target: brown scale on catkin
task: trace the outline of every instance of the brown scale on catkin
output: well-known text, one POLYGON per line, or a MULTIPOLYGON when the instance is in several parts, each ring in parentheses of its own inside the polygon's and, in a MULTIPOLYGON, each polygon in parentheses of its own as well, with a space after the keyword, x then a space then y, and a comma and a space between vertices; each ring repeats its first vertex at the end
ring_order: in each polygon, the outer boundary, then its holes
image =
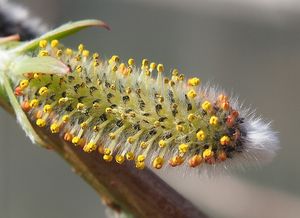
POLYGON ((195 78, 185 80, 183 75, 178 73, 176 69, 172 71, 172 77, 168 78, 163 76, 164 68, 162 64, 150 63, 146 58, 142 62, 141 67, 138 67, 133 59, 129 59, 126 63, 122 63, 118 56, 114 55, 108 60, 103 60, 98 53, 91 54, 81 43, 76 50, 63 47, 56 39, 49 42, 42 40, 39 44, 39 48, 29 55, 36 56, 53 56, 69 66, 71 73, 63 76, 52 74, 42 74, 38 72, 29 73, 25 75, 26 79, 19 82, 14 92, 19 97, 23 109, 34 122, 41 128, 49 128, 53 134, 59 134, 67 141, 71 142, 76 146, 80 146, 86 152, 98 151, 103 155, 103 159, 109 162, 114 160, 121 165, 124 161, 134 161, 137 169, 143 169, 147 160, 153 167, 159 169, 167 162, 173 167, 186 163, 191 167, 196 167, 203 164, 216 164, 234 156, 237 152, 242 152, 245 132, 242 127, 243 119, 239 117, 238 111, 231 107, 228 97, 222 93, 213 99, 208 97, 203 89, 199 88, 201 79, 195 78))

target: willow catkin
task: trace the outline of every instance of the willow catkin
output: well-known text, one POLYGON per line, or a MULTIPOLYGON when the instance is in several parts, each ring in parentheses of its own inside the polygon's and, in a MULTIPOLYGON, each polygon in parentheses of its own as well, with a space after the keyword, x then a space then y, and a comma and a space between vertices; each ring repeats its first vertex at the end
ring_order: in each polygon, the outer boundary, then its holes
POLYGON ((58 134, 66 140, 81 148, 86 152, 100 151, 105 161, 115 161, 120 164, 126 161, 134 161, 137 168, 142 170, 148 163, 158 170, 168 163, 172 168, 186 163, 191 168, 228 163, 232 160, 247 161, 251 159, 264 160, 275 153, 278 142, 275 133, 270 130, 269 125, 242 110, 235 99, 231 99, 223 92, 219 92, 212 87, 202 86, 199 78, 186 79, 176 69, 172 71, 171 79, 163 76, 164 66, 161 64, 151 63, 146 59, 142 60, 141 66, 136 65, 134 60, 130 59, 124 64, 116 54, 108 60, 102 59, 98 53, 91 54, 81 43, 76 50, 66 48, 56 40, 49 42, 42 40, 39 44, 39 48, 26 55, 39 57, 53 56, 68 67, 70 72, 66 75, 44 74, 37 72, 27 73, 22 80, 18 82, 14 92, 18 97, 23 109, 39 128, 47 128, 54 134, 58 134))

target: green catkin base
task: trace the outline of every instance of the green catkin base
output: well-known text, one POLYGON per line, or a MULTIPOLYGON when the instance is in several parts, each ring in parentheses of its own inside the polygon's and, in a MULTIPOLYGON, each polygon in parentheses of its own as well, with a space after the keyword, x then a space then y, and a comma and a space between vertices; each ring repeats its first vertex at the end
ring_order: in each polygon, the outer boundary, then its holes
POLYGON ((25 75, 26 79, 19 82, 15 92, 20 99, 23 110, 42 128, 49 128, 53 134, 60 134, 64 139, 82 147, 84 151, 89 152, 97 150, 103 154, 103 159, 111 162, 114 156, 116 162, 121 164, 126 160, 134 160, 137 168, 144 169, 146 161, 150 161, 153 167, 159 169, 168 161, 171 166, 179 166, 185 161, 192 167, 204 164, 216 164, 232 157, 243 150, 243 140, 245 133, 242 127, 243 119, 239 117, 239 113, 231 107, 227 96, 221 94, 213 99, 207 95, 204 89, 198 88, 200 81, 197 77, 185 81, 184 75, 179 75, 177 70, 173 70, 171 79, 163 77, 163 64, 150 63, 144 58, 141 67, 136 66, 133 59, 129 59, 127 64, 121 63, 117 55, 108 60, 102 60, 97 53, 90 55, 89 51, 85 50, 82 44, 78 46, 78 51, 63 47, 56 39, 49 43, 43 39, 40 43, 40 48, 27 55, 34 56, 51 56, 60 60, 69 67, 71 72, 64 76, 52 74, 42 74, 38 72, 31 72, 25 75), (156 80, 151 76, 156 75, 156 80))

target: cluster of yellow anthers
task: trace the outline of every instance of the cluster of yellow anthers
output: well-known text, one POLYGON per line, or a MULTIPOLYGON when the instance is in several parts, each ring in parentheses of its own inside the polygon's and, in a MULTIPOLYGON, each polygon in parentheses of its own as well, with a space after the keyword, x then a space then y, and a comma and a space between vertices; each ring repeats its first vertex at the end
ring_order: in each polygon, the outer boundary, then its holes
POLYGON ((216 99, 212 99, 200 86, 200 78, 184 79, 184 75, 178 73, 178 69, 173 70, 171 78, 163 77, 164 66, 144 59, 142 61, 141 67, 136 66, 134 59, 130 58, 127 63, 122 63, 118 56, 114 55, 108 60, 103 60, 98 53, 91 54, 81 43, 76 51, 62 46, 56 39, 49 42, 42 40, 39 44, 39 49, 30 54, 34 56, 51 56, 61 61, 70 68, 70 73, 66 75, 44 74, 37 72, 28 73, 15 89, 15 94, 19 97, 22 107, 39 127, 50 127, 51 133, 60 133, 65 140, 82 147, 84 151, 89 152, 97 150, 102 154, 105 161, 112 161, 114 156, 117 163, 121 164, 126 160, 134 160, 137 168, 143 169, 147 160, 152 163, 153 168, 160 169, 168 158, 171 166, 180 166, 186 159, 190 167, 195 167, 201 164, 216 164, 234 156, 238 152, 242 152, 245 133, 242 127, 243 119, 239 117, 239 113, 231 107, 228 97, 221 93, 216 99), (155 73, 157 74, 156 78, 151 77, 155 73))

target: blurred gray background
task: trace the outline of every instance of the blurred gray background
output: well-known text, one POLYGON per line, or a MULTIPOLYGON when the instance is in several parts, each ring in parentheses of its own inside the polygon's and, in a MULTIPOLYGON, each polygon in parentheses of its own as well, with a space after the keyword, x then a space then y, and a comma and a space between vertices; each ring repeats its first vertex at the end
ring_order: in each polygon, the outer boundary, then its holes
MULTIPOLYGON (((123 59, 133 58, 140 60, 145 57, 158 62, 164 63, 167 69, 173 67, 190 76, 199 76, 204 81, 209 81, 237 94, 247 105, 252 106, 268 121, 273 120, 273 128, 278 131, 282 148, 272 163, 259 169, 251 167, 243 172, 236 172, 234 177, 261 190, 267 189, 269 193, 277 193, 274 198, 270 197, 267 205, 261 204, 259 209, 250 204, 258 201, 257 196, 248 199, 250 203, 243 205, 246 211, 256 211, 251 214, 244 214, 244 217, 270 217, 263 211, 275 205, 286 209, 285 217, 297 217, 300 206, 300 138, 299 134, 300 90, 300 3, 290 0, 256 1, 215 0, 211 1, 147 0, 100 0, 73 1, 69 0, 16 0, 31 9, 33 15, 40 16, 53 27, 68 21, 86 18, 98 18, 108 22, 112 29, 110 32, 93 28, 70 37, 63 42, 70 47, 82 42, 88 48, 107 57, 117 53, 123 59)), ((38 217, 42 218, 83 217, 89 218, 104 217, 104 208, 95 192, 80 178, 71 171, 70 167, 55 154, 31 144, 13 118, 0 109, 0 218, 25 218, 38 217)), ((211 217, 240 217, 233 207, 231 213, 203 208, 211 217)), ((172 175, 161 175, 166 180, 172 180, 172 185, 182 191, 181 184, 187 184, 187 178, 172 179, 172 175)), ((194 195, 200 195, 199 201, 205 201, 197 191, 199 186, 195 179, 189 182, 194 195)), ((236 198, 233 186, 228 199, 221 199, 225 202, 236 198)), ((214 187, 207 187, 212 195, 216 195, 214 187)), ((197 205, 197 199, 189 197, 197 205)))

